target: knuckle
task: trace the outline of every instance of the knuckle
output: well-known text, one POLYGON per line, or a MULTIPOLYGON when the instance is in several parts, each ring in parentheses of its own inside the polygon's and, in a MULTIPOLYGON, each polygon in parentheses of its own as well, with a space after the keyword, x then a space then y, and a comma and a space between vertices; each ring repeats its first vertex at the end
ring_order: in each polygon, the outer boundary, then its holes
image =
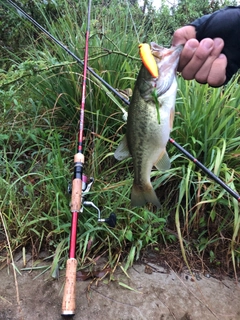
POLYGON ((207 82, 207 76, 201 73, 197 73, 195 76, 196 81, 202 84, 206 84, 207 82))
POLYGON ((209 51, 204 50, 201 48, 200 48, 197 50, 196 51, 194 55, 196 60, 201 60, 199 61, 205 62, 209 56, 209 51))
POLYGON ((210 73, 207 80, 208 84, 213 87, 219 87, 224 84, 225 80, 226 80, 226 76, 225 75, 221 75, 213 74, 210 73))
POLYGON ((182 77, 186 80, 193 80, 194 78, 194 73, 189 71, 188 69, 183 69, 181 73, 182 77))
POLYGON ((212 86, 218 87, 222 85, 225 82, 226 78, 226 63, 225 59, 215 59, 213 63, 207 79, 208 83, 212 86))

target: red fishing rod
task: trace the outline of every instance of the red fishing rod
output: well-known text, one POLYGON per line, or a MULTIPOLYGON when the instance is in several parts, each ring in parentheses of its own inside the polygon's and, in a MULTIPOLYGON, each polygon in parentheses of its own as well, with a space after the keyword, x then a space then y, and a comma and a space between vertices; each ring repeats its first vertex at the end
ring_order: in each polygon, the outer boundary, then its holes
POLYGON ((88 52, 89 44, 90 24, 91 0, 89 0, 88 7, 87 28, 85 38, 85 49, 82 80, 82 93, 80 113, 79 126, 78 139, 77 152, 74 156, 74 172, 71 189, 71 211, 72 215, 70 239, 69 256, 66 266, 66 277, 62 305, 62 315, 65 316, 74 315, 76 306, 75 299, 76 301, 76 274, 77 270, 76 247, 77 236, 78 216, 80 212, 83 212, 83 206, 88 206, 98 210, 98 222, 106 222, 111 227, 115 227, 116 223, 116 215, 112 212, 109 217, 105 219, 101 219, 101 213, 98 207, 91 201, 86 201, 85 197, 89 191, 93 183, 94 179, 91 177, 89 182, 88 179, 83 173, 83 167, 85 159, 83 152, 84 117, 86 94, 86 88, 88 65, 88 52))
POLYGON ((82 206, 82 197, 83 183, 85 184, 87 182, 85 177, 83 174, 84 157, 83 152, 83 144, 84 122, 84 118, 86 91, 87 70, 88 60, 89 35, 90 29, 90 20, 91 0, 89 0, 88 4, 88 8, 87 27, 85 38, 85 48, 84 61, 82 81, 82 93, 80 115, 79 126, 78 141, 77 152, 74 156, 74 172, 72 184, 71 195, 71 211, 72 215, 71 228, 70 238, 69 259, 67 260, 66 271, 66 278, 63 297, 62 306, 62 315, 75 315, 76 282, 77 263, 76 254, 77 229, 78 223, 78 216, 82 206))

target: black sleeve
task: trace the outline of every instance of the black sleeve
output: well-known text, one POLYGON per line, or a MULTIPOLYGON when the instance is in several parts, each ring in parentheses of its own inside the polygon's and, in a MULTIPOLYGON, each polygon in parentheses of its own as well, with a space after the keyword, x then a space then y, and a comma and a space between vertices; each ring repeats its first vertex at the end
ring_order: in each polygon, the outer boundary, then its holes
POLYGON ((230 6, 223 9, 217 11, 212 14, 204 16, 192 22, 191 25, 195 26, 196 30, 196 35, 198 42, 205 38, 213 38, 219 37, 223 39, 225 44, 222 52, 226 55, 228 62, 226 70, 226 74, 227 78, 226 82, 228 82, 231 78, 240 68, 240 6, 230 6))

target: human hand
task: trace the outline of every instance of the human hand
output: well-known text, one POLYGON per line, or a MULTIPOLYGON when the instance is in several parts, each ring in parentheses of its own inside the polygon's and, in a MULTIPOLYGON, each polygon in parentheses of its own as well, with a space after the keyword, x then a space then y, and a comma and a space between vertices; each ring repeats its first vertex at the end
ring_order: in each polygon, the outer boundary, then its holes
POLYGON ((207 83, 211 86, 216 87, 220 86, 224 83, 226 79, 226 75, 227 59, 225 55, 221 53, 224 46, 224 41, 220 38, 210 39, 212 38, 205 38, 199 42, 196 38, 196 31, 194 26, 185 26, 175 31, 172 41, 172 45, 175 46, 181 44, 185 44, 181 54, 179 63, 178 67, 178 71, 182 73, 183 78, 187 80, 195 79, 201 83, 207 83))

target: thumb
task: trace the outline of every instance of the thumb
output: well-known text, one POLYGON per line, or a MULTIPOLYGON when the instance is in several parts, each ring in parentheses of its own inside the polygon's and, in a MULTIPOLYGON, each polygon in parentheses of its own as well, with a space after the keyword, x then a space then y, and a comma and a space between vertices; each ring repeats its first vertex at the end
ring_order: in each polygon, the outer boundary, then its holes
POLYGON ((176 46, 179 45, 184 44, 190 39, 196 38, 196 31, 194 26, 186 26, 176 30, 173 35, 172 42, 172 46, 176 46))

